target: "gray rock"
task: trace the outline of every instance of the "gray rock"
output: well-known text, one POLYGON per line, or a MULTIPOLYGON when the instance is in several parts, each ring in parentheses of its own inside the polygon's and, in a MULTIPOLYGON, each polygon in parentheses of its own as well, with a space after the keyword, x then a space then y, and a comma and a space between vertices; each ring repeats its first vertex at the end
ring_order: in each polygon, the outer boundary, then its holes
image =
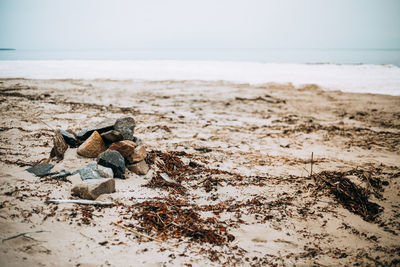
POLYGON ((112 130, 105 132, 101 134, 101 136, 106 143, 112 143, 117 142, 123 140, 123 137, 120 132, 119 132, 115 130, 112 130))
POLYGON ((76 134, 76 137, 80 140, 86 140, 94 131, 94 129, 90 127, 86 128, 85 128, 80 131, 76 134))
POLYGON ((132 140, 135 126, 136 125, 135 120, 131 117, 125 117, 117 120, 114 125, 114 130, 120 132, 123 137, 123 140, 132 140))
POLYGON ((55 130, 53 140, 53 147, 50 154, 50 157, 56 157, 59 159, 63 159, 65 153, 68 148, 68 146, 66 142, 65 141, 60 129, 56 129, 58 130, 55 130))
POLYGON ((105 178, 113 178, 114 175, 112 169, 97 164, 97 162, 90 162, 82 168, 70 174, 71 175, 75 175, 73 174, 79 173, 82 180, 100 179, 105 178))
POLYGON ((106 178, 113 178, 114 176, 114 174, 111 168, 106 167, 99 165, 98 166, 98 170, 97 170, 100 176, 106 178))
POLYGON ((149 167, 147 163, 144 160, 137 163, 129 165, 127 167, 129 170, 139 175, 146 175, 148 173, 149 169, 149 167))
POLYGON ((82 180, 96 179, 100 179, 102 178, 98 172, 98 166, 96 162, 90 162, 82 168, 78 170, 78 172, 80 175, 82 180))
POLYGON ((85 167, 81 169, 80 168, 79 173, 80 175, 82 180, 97 179, 101 179, 101 177, 99 173, 95 170, 88 168, 85 167))
POLYGON ((52 168, 53 170, 54 165, 46 163, 41 163, 25 170, 39 177, 47 176, 48 175, 55 174, 55 172, 51 172, 52 168))
POLYGON ((95 131, 96 131, 100 134, 108 131, 113 130, 115 122, 118 120, 110 118, 108 119, 106 119, 91 127, 85 128, 78 132, 76 135, 79 140, 85 140, 95 131))
POLYGON ((86 199, 93 200, 97 199, 100 195, 105 194, 107 194, 115 192, 115 180, 113 179, 99 179, 95 180, 89 180, 72 188, 72 194, 81 198, 86 199))
POLYGON ((89 168, 96 171, 98 170, 98 166, 97 162, 93 161, 94 162, 91 162, 85 165, 85 167, 89 168))
POLYGON ((118 151, 112 150, 106 150, 106 151, 102 153, 98 156, 98 161, 96 162, 100 165, 111 168, 113 170, 114 174, 115 177, 122 178, 124 179, 125 165, 125 161, 123 157, 118 151))
POLYGON ((79 144, 78 140, 76 139, 75 135, 62 129, 60 129, 60 131, 66 143, 71 147, 77 147, 79 144))
POLYGON ((101 121, 93 127, 97 130, 95 131, 97 131, 102 133, 108 131, 112 130, 115 123, 116 123, 117 119, 113 118, 108 118, 101 121))

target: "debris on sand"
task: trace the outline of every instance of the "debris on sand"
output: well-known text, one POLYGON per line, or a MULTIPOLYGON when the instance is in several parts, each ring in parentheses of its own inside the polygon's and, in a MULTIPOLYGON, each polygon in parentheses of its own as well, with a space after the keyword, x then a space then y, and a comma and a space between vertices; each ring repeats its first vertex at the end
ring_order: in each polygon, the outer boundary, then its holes
POLYGON ((72 190, 72 194, 84 199, 95 199, 100 195, 115 192, 115 182, 112 178, 120 178, 125 179, 125 171, 128 164, 130 171, 139 175, 143 175, 147 174, 150 168, 145 159, 147 155, 146 147, 142 143, 141 139, 133 135, 136 124, 135 120, 131 117, 123 117, 118 119, 112 118, 105 119, 94 125, 83 129, 76 134, 71 130, 66 131, 61 129, 55 130, 53 139, 54 147, 52 148, 50 158, 56 157, 59 161, 63 159, 68 147, 74 148, 79 145, 76 151, 78 155, 88 158, 97 158, 97 162, 93 162, 89 163, 82 168, 72 172, 64 170, 52 172, 54 165, 46 163, 42 163, 28 169, 27 171, 39 177, 46 177, 50 179, 58 178, 62 178, 79 173, 83 183, 76 185, 72 190))
POLYGON ((227 233, 226 226, 224 223, 219 222, 215 217, 211 217, 204 219, 195 211, 199 209, 190 205, 183 200, 171 199, 167 199, 164 201, 145 201, 134 206, 140 211, 132 212, 131 219, 135 219, 139 221, 140 227, 148 234, 156 235, 158 239, 165 240, 172 238, 182 239, 182 237, 186 237, 195 242, 205 242, 217 245, 222 245, 235 239, 233 235, 227 233))
POLYGON ((348 178, 345 176, 349 174, 345 172, 340 172, 334 171, 330 172, 328 171, 324 171, 320 173, 313 176, 316 181, 320 189, 327 188, 330 193, 334 195, 337 201, 350 211, 356 214, 361 216, 364 220, 369 221, 374 221, 379 214, 383 211, 383 208, 379 205, 368 200, 371 194, 370 189, 362 187, 355 184, 348 178))

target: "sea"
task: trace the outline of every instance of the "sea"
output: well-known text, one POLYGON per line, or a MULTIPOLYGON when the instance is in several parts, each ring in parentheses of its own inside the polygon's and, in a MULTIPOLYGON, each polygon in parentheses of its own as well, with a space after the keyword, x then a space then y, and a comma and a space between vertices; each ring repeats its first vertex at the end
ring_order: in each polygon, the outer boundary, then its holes
POLYGON ((273 82, 280 83, 291 83, 298 87, 306 84, 316 84, 327 90, 339 90, 347 92, 355 92, 400 95, 400 50, 358 49, 146 49, 124 50, 27 50, 18 49, 16 50, 0 50, 0 78, 62 79, 103 79, 126 80, 190 80, 223 81, 252 84, 261 84, 273 82))

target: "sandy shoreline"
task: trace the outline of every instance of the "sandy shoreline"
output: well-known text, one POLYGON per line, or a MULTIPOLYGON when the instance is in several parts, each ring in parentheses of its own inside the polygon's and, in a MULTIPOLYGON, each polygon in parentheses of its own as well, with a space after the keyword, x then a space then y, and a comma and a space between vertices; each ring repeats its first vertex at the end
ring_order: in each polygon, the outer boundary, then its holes
MULTIPOLYGON (((289 265, 387 265, 400 263, 400 182, 400 96, 347 93, 336 91, 324 91, 314 84, 296 88, 289 84, 268 84, 257 86, 224 82, 186 81, 156 81, 152 82, 100 80, 54 80, 0 79, 0 105, 1 109, 0 132, 0 238, 4 239, 25 232, 45 231, 3 241, 0 245, 0 266, 38 265, 47 266, 170 266, 185 265, 289 265), (53 129, 60 128, 78 130, 106 118, 128 116, 135 117, 137 125, 134 134, 142 138, 149 151, 172 153, 186 164, 192 161, 215 171, 212 176, 191 173, 180 182, 189 190, 184 194, 178 194, 173 190, 143 186, 151 181, 152 171, 142 178, 130 172, 125 180, 116 179, 117 192, 99 198, 123 204, 112 207, 86 211, 75 205, 44 204, 45 198, 70 198, 71 182, 36 178, 23 170, 48 157, 51 149, 53 129), (120 221, 124 224, 141 225, 130 214, 139 214, 141 208, 137 204, 148 200, 161 201, 157 198, 186 201, 187 208, 195 210, 204 218, 216 218, 235 239, 220 245, 196 242, 186 237, 181 239, 169 238, 162 243, 139 237, 110 223, 120 221), (344 173, 360 185, 365 183, 362 177, 378 178, 381 188, 371 188, 370 200, 384 209, 374 220, 368 222, 344 206, 322 186, 309 176, 311 152, 314 154, 313 173, 330 172, 344 173), (88 225, 81 222, 85 212, 89 212, 92 218, 88 225), (198 184, 204 178, 210 182, 198 184)), ((69 149, 64 160, 56 165, 57 169, 76 170, 92 160, 76 156, 76 149, 69 149)))

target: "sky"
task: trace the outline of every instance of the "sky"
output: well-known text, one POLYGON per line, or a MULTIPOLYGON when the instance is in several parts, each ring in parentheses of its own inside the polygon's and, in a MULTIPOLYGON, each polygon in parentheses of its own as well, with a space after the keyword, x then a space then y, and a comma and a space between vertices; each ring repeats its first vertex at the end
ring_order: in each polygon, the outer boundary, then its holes
POLYGON ((176 49, 276 48, 333 49, 400 49, 400 0, 240 0, 139 0, 0 0, 0 48, 33 49, 176 49))

